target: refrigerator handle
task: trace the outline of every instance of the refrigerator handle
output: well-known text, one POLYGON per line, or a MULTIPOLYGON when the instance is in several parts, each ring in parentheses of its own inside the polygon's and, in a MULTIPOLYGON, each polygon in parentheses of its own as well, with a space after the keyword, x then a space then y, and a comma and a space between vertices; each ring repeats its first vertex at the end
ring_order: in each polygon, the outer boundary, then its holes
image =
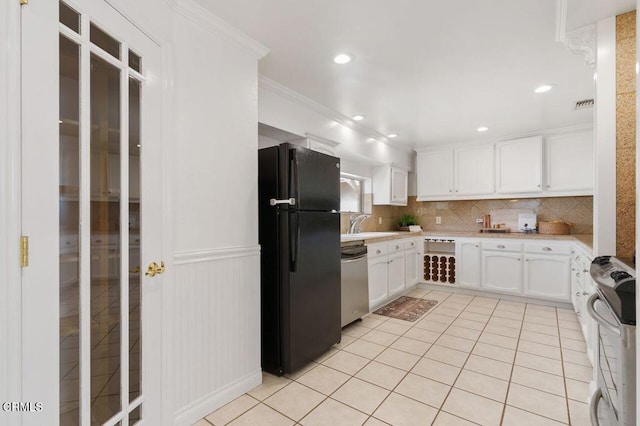
POLYGON ((293 212, 290 216, 289 224, 290 228, 289 230, 290 246, 290 272, 297 272, 297 261, 299 254, 299 248, 300 232, 299 221, 297 212, 293 212))
POLYGON ((297 151, 294 149, 292 149, 290 159, 290 170, 289 177, 290 181, 289 188, 289 193, 290 199, 297 200, 299 195, 299 176, 298 172, 297 151))

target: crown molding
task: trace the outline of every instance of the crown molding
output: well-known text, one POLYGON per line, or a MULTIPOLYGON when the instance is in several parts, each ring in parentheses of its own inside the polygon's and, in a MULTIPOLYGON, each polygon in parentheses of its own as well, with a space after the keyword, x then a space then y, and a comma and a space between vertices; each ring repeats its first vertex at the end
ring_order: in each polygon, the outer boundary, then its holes
POLYGON ((556 40, 564 45, 570 53, 584 56, 586 65, 595 69, 596 57, 596 52, 597 30, 595 24, 587 25, 570 31, 566 31, 568 2, 567 0, 556 0, 556 40))
POLYGON ((595 68, 596 62, 596 52, 597 30, 595 24, 591 24, 566 33, 563 42, 568 50, 573 54, 584 56, 586 64, 592 68, 595 68))
POLYGON ((220 18, 207 9, 198 4, 192 0, 166 0, 169 5, 174 11, 199 27, 210 33, 224 38, 230 41, 238 47, 255 57, 259 60, 268 54, 270 50, 265 46, 258 42, 220 18))
POLYGON ((373 139, 376 141, 381 142, 395 149, 405 152, 412 152, 412 149, 395 143, 391 143, 387 136, 368 127, 354 121, 350 118, 303 95, 263 75, 259 75, 258 83, 260 88, 285 98, 304 107, 308 108, 344 126, 352 129, 369 139, 373 139))

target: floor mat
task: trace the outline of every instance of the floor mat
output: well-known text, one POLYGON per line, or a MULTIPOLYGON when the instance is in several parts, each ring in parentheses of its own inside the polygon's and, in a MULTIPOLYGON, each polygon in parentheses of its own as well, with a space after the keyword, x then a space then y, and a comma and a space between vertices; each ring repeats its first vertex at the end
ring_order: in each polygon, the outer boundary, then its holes
POLYGON ((405 296, 403 296, 375 311, 375 314, 403 320, 413 322, 415 321, 432 308, 439 302, 435 300, 429 300, 405 296))

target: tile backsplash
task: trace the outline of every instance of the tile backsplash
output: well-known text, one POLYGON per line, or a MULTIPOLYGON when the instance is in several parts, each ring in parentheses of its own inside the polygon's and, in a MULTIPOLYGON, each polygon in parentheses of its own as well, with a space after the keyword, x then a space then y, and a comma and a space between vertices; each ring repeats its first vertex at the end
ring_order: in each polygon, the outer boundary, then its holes
MULTIPOLYGON (((371 206, 372 216, 363 222, 361 228, 362 232, 396 230, 398 218, 403 214, 410 213, 416 215, 419 223, 425 231, 478 231, 482 225, 476 223, 476 219, 497 209, 532 209, 538 216, 538 221, 563 221, 575 224, 570 229, 571 234, 593 234, 593 196, 520 199, 471 200, 428 202, 417 202, 415 196, 410 196, 407 207, 385 206, 371 206), (436 224, 436 216, 441 217, 442 224, 436 224)), ((350 214, 341 214, 341 233, 348 230, 350 214)))

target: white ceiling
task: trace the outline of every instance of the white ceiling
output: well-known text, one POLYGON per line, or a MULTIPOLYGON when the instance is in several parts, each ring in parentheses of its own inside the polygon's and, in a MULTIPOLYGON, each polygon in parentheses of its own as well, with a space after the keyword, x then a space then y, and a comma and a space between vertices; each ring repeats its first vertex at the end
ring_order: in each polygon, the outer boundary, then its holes
MULTIPOLYGON (((410 146, 499 138, 544 130, 588 124, 593 122, 593 110, 573 111, 575 101, 594 98, 593 70, 584 64, 584 57, 572 55, 556 40, 556 0, 397 0, 332 0, 312 1, 290 0, 196 0, 203 6, 272 50, 260 63, 260 73, 346 116, 361 114, 367 117, 361 124, 383 134, 398 133, 397 143, 410 146), (354 60, 348 65, 336 65, 332 60, 335 54, 345 51, 354 54, 354 60), (547 94, 534 94, 533 89, 541 83, 554 83, 558 86, 547 94), (491 129, 483 134, 477 133, 476 128, 483 124, 491 129)), ((597 0, 568 0, 569 16, 577 16, 570 25, 585 24, 615 10, 624 9, 633 0, 599 0, 611 6, 596 9, 597 0), (591 10, 581 10, 581 2, 591 10)))

